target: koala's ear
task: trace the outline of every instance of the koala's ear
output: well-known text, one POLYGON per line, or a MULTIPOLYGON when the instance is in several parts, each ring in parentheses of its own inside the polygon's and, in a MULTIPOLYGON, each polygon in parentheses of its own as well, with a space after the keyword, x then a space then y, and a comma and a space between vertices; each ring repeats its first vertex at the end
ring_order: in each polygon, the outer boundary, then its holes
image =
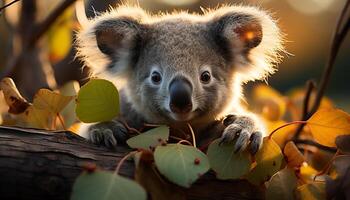
POLYGON ((255 7, 243 6, 226 6, 213 11, 209 11, 210 26, 210 32, 219 50, 222 54, 235 67, 243 81, 262 79, 275 71, 274 67, 281 59, 279 52, 283 50, 283 40, 279 29, 275 21, 265 12, 255 7))
POLYGON ((98 24, 95 28, 95 33, 97 45, 101 52, 111 57, 118 56, 118 52, 123 51, 121 50, 127 51, 132 49, 140 33, 140 24, 132 19, 123 18, 121 19, 113 19, 104 21, 98 24))
POLYGON ((143 22, 149 17, 141 8, 135 7, 122 6, 102 14, 89 21, 82 29, 82 30, 78 32, 76 41, 77 47, 77 56, 84 61, 84 64, 92 68, 92 73, 97 74, 106 72, 108 70, 117 73, 122 73, 137 61, 139 51, 143 43, 144 33, 146 28, 143 22))
POLYGON ((222 42, 226 42, 229 48, 240 48, 245 51, 258 46, 261 42, 263 37, 262 27, 261 26, 261 22, 254 16, 242 13, 232 12, 228 12, 216 19, 214 21, 212 29, 217 40, 222 40, 222 42))

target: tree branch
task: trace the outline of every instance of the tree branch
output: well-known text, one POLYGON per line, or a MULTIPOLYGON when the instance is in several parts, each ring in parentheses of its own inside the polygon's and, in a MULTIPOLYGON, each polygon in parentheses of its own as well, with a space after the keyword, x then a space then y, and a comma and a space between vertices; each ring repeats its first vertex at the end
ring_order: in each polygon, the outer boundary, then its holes
POLYGON ((15 0, 1 7, 0 8, 0 12, 4 9, 19 1, 20 0, 15 0))
MULTIPOLYGON (((118 146, 115 152, 105 148, 96 146, 89 143, 84 139, 77 135, 69 132, 48 132, 31 129, 27 129, 0 127, 0 199, 4 200, 9 199, 21 199, 23 200, 46 199, 56 200, 60 199, 69 199, 74 181, 86 166, 96 165, 100 169, 113 171, 121 160, 131 149, 126 147, 118 146)), ((217 180, 212 172, 209 172, 202 177, 189 189, 182 189, 188 199, 263 199, 264 195, 262 190, 258 187, 254 186, 243 180, 235 180, 227 181, 217 180)), ((134 162, 130 160, 126 160, 120 169, 119 174, 130 178, 134 178, 134 162)))

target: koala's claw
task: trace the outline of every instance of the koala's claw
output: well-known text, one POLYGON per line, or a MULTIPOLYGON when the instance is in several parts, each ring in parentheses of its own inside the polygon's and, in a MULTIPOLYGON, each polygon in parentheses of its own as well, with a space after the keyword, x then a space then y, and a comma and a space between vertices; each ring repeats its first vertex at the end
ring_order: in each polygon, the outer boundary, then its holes
MULTIPOLYGON (((221 140, 219 144, 227 143, 236 140, 236 142, 234 145, 234 152, 237 153, 242 151, 248 148, 249 152, 253 155, 255 155, 260 148, 262 144, 262 132, 258 131, 255 131, 255 122, 251 119, 247 117, 244 117, 236 118, 236 116, 234 120, 228 120, 224 121, 224 125, 227 126, 224 130, 221 140), (249 149, 248 147, 249 144, 249 149)), ((232 119, 231 115, 230 118, 232 119)))
POLYGON ((108 148, 114 149, 118 144, 119 143, 124 143, 127 139, 128 137, 126 128, 120 122, 116 122, 112 121, 113 122, 104 122, 93 125, 88 129, 88 137, 87 139, 91 142, 95 144, 106 146, 108 148))

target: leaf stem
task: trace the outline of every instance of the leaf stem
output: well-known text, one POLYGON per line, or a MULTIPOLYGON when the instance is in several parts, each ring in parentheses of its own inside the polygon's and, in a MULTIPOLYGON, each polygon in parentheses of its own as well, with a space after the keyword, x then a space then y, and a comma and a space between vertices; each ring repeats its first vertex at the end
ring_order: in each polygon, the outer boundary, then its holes
POLYGON ((186 143, 192 146, 193 146, 192 143, 187 140, 181 140, 176 144, 186 143))
POLYGON ((123 157, 119 162, 114 172, 114 174, 119 174, 120 169, 122 165, 128 158, 137 153, 137 151, 134 151, 130 152, 123 157))
POLYGON ((4 9, 19 1, 20 0, 15 0, 1 7, 0 8, 0 12, 4 9))
POLYGON ((59 113, 57 113, 57 118, 59 119, 60 123, 64 130, 68 130, 67 129, 65 125, 64 121, 61 114, 59 113))
POLYGON ((187 125, 190 131, 192 136, 193 145, 196 149, 197 148, 195 136, 195 134, 190 124, 188 122, 187 125))
POLYGON ((274 133, 283 128, 287 126, 293 125, 296 124, 305 124, 308 122, 306 121, 292 121, 294 122, 290 122, 283 125, 279 127, 272 131, 268 137, 270 138, 268 139, 271 139, 274 133))

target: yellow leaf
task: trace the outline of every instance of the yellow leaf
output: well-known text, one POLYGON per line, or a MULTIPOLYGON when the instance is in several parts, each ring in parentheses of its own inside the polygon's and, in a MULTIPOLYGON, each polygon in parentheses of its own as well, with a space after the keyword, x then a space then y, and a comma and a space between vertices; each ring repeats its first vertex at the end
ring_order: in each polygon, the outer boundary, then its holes
POLYGON ((313 183, 305 184, 297 188, 297 192, 300 200, 324 200, 326 199, 325 184, 326 183, 320 182, 315 182, 313 183))
POLYGON ((302 154, 298 149, 294 143, 293 141, 289 141, 284 148, 284 154, 287 159, 287 163, 290 168, 299 167, 300 167, 305 160, 304 156, 302 154))
POLYGON ((323 109, 318 111, 307 121, 307 125, 310 129, 313 136, 316 141, 321 144, 327 146, 336 147, 335 140, 337 136, 342 135, 350 134, 350 115, 342 110, 336 109, 323 109))
POLYGON ((27 108, 25 112, 20 115, 23 119, 26 124, 23 126, 31 128, 47 129, 51 129, 52 119, 53 121, 54 115, 50 111, 46 110, 39 109, 31 105, 31 106, 27 108))
POLYGON ((259 185, 270 179, 274 174, 280 170, 283 159, 283 155, 279 146, 275 143, 273 139, 269 139, 268 137, 264 137, 263 143, 262 147, 258 152, 256 155, 256 165, 247 176, 246 178, 252 183, 256 185, 259 185))
MULTIPOLYGON (((290 140, 293 135, 293 133, 298 125, 290 125, 292 126, 287 126, 279 130, 275 133, 272 135, 272 139, 282 148, 285 146, 286 142, 290 140)), ((265 124, 268 130, 268 133, 270 133, 277 128, 287 123, 288 122, 286 122, 282 120, 274 121, 264 120, 265 122, 265 124)))
POLYGON ((47 89, 40 89, 36 94, 34 97, 33 104, 36 108, 41 109, 47 110, 55 114, 57 114, 62 111, 62 109, 75 97, 71 96, 64 96, 58 93, 51 91, 47 89))
POLYGON ((274 121, 280 119, 284 114, 286 110, 286 103, 283 96, 277 91, 270 87, 266 85, 259 85, 254 88, 253 93, 254 100, 258 106, 262 116, 264 116, 266 119, 274 121))
POLYGON ((15 84, 11 78, 6 77, 2 79, 0 83, 0 88, 3 92, 5 99, 6 102, 9 107, 9 111, 7 112, 14 114, 19 114, 24 112, 30 105, 25 98, 22 97, 17 88, 15 84))
POLYGON ((74 12, 73 8, 67 8, 63 13, 57 20, 50 29, 48 33, 48 39, 49 53, 50 59, 52 62, 56 62, 62 59, 67 55, 70 50, 72 46, 72 38, 73 16, 74 12))
POLYGON ((311 166, 309 165, 305 162, 304 162, 302 166, 300 168, 299 173, 300 173, 299 175, 300 179, 301 179, 305 182, 309 182, 313 181, 314 177, 318 174, 318 171, 311 166))

